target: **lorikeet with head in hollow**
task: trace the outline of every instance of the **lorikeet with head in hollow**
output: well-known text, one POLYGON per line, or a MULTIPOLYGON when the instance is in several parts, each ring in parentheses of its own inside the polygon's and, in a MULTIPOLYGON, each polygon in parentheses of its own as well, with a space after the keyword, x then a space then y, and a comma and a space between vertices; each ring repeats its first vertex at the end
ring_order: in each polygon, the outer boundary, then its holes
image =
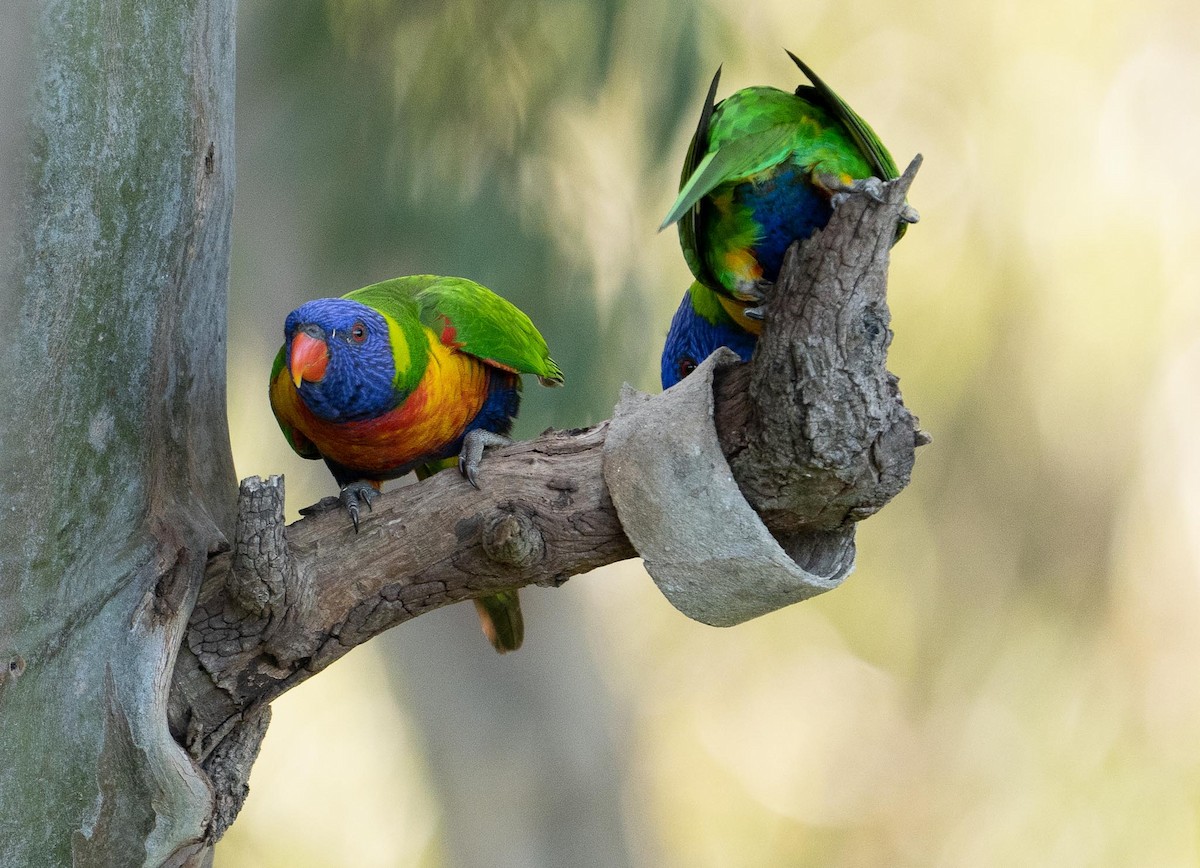
POLYGON ((661 379, 663 389, 669 388, 685 377, 718 348, 724 346, 734 351, 744 361, 750 361, 762 324, 760 320, 746 318, 743 305, 706 287, 698 282, 694 282, 684 296, 672 320, 661 358, 661 379))
MULTIPOLYGON (((350 292, 340 298, 323 298, 308 302, 287 316, 283 344, 274 362, 269 388, 271 406, 289 444, 302 457, 324 460, 341 488, 340 499, 358 530, 360 501, 369 507, 382 482, 415 470, 421 478, 455 463, 474 486, 484 446, 509 442, 507 436, 519 407, 522 373, 535 374, 543 385, 560 385, 564 378, 539 332, 525 314, 492 291, 467 279, 422 275, 396 278, 350 292)), ((485 634, 499 652, 520 647, 524 629, 516 591, 476 600, 485 634)))
MULTIPOLYGON (((859 193, 879 199, 883 182, 898 176, 894 160, 869 125, 801 60, 787 52, 813 84, 799 86, 793 94, 766 86, 747 87, 714 104, 720 69, 714 77, 685 161, 678 196, 659 229, 678 221, 681 246, 692 273, 700 283, 741 304, 751 318, 763 314, 756 306, 763 298, 765 288, 776 280, 785 252, 794 241, 806 239, 828 222, 833 207, 847 195, 859 193)), ((916 212, 907 206, 895 238, 902 237, 907 223, 918 220, 916 212)))

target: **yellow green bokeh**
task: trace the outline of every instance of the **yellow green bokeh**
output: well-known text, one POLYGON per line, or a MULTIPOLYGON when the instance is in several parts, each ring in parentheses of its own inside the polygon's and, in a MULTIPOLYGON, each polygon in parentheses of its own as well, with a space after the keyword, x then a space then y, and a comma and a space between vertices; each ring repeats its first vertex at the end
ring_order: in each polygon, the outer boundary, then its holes
MULTIPOLYGON (((585 698, 610 725, 619 774, 615 802, 625 833, 607 844, 637 866, 1189 866, 1200 862, 1200 159, 1200 6, 1175 0, 973 4, 699 0, 689 3, 327 0, 242 0, 239 40, 238 192, 229 348, 231 426, 239 475, 286 472, 291 511, 333 491, 325 469, 290 454, 268 411, 264 387, 286 313, 302 301, 405 272, 459 273, 489 285, 531 313, 569 377, 566 390, 527 388, 520 434, 607 418, 622 380, 652 390, 667 322, 690 278, 673 233, 654 233, 677 188, 679 166, 712 70, 723 63, 722 93, 753 83, 792 87, 797 76, 782 47, 798 52, 872 124, 902 167, 919 151, 926 160, 909 197, 923 218, 893 251, 891 368, 934 443, 921 451, 910 489, 860 528, 858 570, 838 591, 734 629, 716 630, 684 620, 632 561, 574 579, 564 590, 529 590, 544 618, 528 625, 531 649, 487 665, 490 680, 548 678, 557 661, 538 656, 539 637, 572 617, 568 642, 598 685, 585 698)), ((396 644, 369 645, 279 701, 244 813, 217 851, 219 866, 457 866, 446 829, 473 826, 444 802, 430 735, 407 705, 413 690, 467 692, 456 671, 395 670, 396 644)), ((463 659, 492 655, 485 641, 463 631, 463 659)))

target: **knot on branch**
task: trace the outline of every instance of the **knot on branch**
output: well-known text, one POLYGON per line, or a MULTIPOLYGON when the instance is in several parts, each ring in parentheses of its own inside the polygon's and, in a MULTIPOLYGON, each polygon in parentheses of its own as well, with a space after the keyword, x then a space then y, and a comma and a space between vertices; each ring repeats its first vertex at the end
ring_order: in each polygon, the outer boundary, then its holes
POLYGON ((530 568, 545 556, 545 542, 540 531, 530 516, 522 512, 510 510, 500 510, 485 520, 481 537, 481 544, 488 558, 501 565, 522 569, 530 568))

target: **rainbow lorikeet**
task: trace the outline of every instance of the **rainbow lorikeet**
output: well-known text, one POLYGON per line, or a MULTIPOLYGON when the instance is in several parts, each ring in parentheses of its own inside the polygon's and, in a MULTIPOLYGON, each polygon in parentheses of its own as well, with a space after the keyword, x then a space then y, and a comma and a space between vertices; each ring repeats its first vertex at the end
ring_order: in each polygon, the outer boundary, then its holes
MULTIPOLYGON (((881 199, 883 182, 899 175, 894 161, 871 127, 802 61, 787 53, 813 84, 799 86, 793 94, 766 86, 747 87, 714 104, 720 69, 714 77, 684 163, 678 196, 659 229, 678 222, 681 246, 692 273, 699 282, 744 304, 748 316, 761 318, 762 310, 753 306, 762 300, 765 288, 776 280, 785 252, 794 241, 805 239, 828 222, 833 206, 854 192, 881 199)), ((902 236, 907 223, 918 220, 916 212, 907 206, 895 238, 902 236)))
MULTIPOLYGON (((415 470, 421 478, 455 463, 474 486, 484 446, 510 442, 507 436, 519 407, 522 373, 536 374, 543 385, 560 386, 564 378, 537 329, 523 312, 485 287, 463 278, 423 275, 396 278, 359 289, 338 298, 320 298, 304 304, 286 317, 283 344, 273 364, 269 390, 271 407, 289 444, 301 457, 324 460, 341 488, 340 499, 358 530, 360 501, 369 508, 383 482, 415 470)), ((486 635, 499 652, 517 649, 523 639, 523 623, 516 591, 475 600, 486 635)))
POLYGON ((689 374, 717 348, 724 346, 734 351, 744 361, 750 361, 763 322, 745 316, 745 306, 713 290, 698 282, 694 282, 684 296, 672 320, 661 358, 661 378, 663 389, 669 388, 689 374))

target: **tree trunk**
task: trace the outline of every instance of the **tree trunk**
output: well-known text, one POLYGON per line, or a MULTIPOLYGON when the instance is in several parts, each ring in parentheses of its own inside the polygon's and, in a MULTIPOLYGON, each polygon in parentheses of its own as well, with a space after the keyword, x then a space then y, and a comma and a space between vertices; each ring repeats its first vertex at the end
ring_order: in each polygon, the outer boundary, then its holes
POLYGON ((209 555, 232 536, 236 489, 225 417, 225 304, 233 191, 234 0, 46 0, 28 17, 31 70, 24 194, 15 222, 18 250, 12 264, 0 405, 10 408, 0 430, 1 484, 7 509, 0 536, 0 839, 2 865, 160 865, 201 857, 213 797, 206 778, 169 734, 165 710, 174 661, 209 555))

